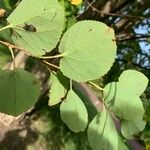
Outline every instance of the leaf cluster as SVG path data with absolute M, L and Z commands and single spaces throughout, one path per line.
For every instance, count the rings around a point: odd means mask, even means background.
M 69 129 L 76 133 L 87 130 L 89 143 L 92 149 L 100 150 L 107 150 L 111 149 L 116 150 L 122 145 L 125 147 L 117 131 L 114 120 L 117 118 L 121 120 L 121 132 L 124 137 L 128 139 L 133 138 L 133 135 L 144 129 L 146 123 L 143 121 L 144 109 L 140 96 L 146 88 L 148 83 L 146 76 L 139 72 L 134 70 L 125 70 L 120 76 L 118 82 L 114 82 L 110 83 L 103 89 L 91 82 L 93 80 L 103 77 L 109 71 L 113 64 L 116 56 L 117 47 L 116 43 L 114 30 L 101 22 L 90 20 L 86 20 L 71 24 L 68 28 L 66 24 L 65 11 L 57 0 L 22 0 L 7 19 L 7 25 L 0 28 L 0 32 L 2 37 L 0 43 L 8 47 L 11 53 L 13 59 L 14 65 L 12 70 L 6 69 L 1 69 L 0 74 L 0 111 L 7 114 L 16 116 L 30 109 L 37 101 L 40 95 L 40 89 L 39 82 L 30 72 L 16 68 L 15 63 L 15 57 L 13 49 L 17 49 L 26 53 L 27 55 L 39 60 L 46 65 L 50 73 L 48 83 L 50 87 L 49 96 L 49 107 L 60 103 L 60 111 L 61 119 L 65 122 Z M 81 82 L 90 83 L 100 90 L 102 89 L 102 100 L 100 100 L 103 106 L 101 110 L 99 109 L 95 117 L 89 120 L 88 108 L 86 107 L 82 98 L 80 98 L 79 93 L 75 92 L 73 84 L 77 82 Z M 12 41 L 8 40 L 5 36 L 6 32 L 11 35 Z M 56 51 L 57 55 L 50 55 L 52 51 Z M 51 61 L 49 60 L 58 60 L 56 64 Z

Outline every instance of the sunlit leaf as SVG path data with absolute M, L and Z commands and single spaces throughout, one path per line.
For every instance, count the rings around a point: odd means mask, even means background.
M 104 96 L 105 104 L 106 102 L 108 107 L 112 106 L 111 107 L 110 109 L 119 117 L 122 118 L 129 120 L 131 120 L 138 116 L 143 116 L 144 114 L 144 110 L 142 102 L 140 98 L 133 92 L 133 93 L 129 90 L 128 89 L 123 87 L 120 82 L 111 82 L 113 83 L 109 83 L 106 87 L 105 85 L 104 92 Z
M 130 150 L 126 144 L 125 144 L 119 135 L 118 136 L 118 150 Z
M 61 117 L 62 119 L 66 124 L 69 128 L 71 130 L 77 133 L 77 132 L 84 131 L 87 125 L 88 121 L 88 116 L 86 108 L 83 103 L 81 99 L 73 92 L 75 91 L 70 90 L 67 95 L 66 100 L 63 101 L 60 108 Z
M 116 43 L 112 40 L 115 38 L 113 29 L 110 28 L 104 24 L 100 22 L 94 21 L 82 21 L 75 24 L 69 28 L 69 29 L 64 35 L 61 41 L 59 48 L 59 53 L 63 53 L 64 57 L 60 60 L 60 68 L 64 75 L 74 80 L 79 81 L 85 81 L 89 80 L 96 79 L 106 74 L 112 65 L 115 58 L 116 52 Z
M 121 75 L 118 82 L 112 82 L 105 86 L 104 91 L 104 101 L 106 102 L 107 106 L 111 107 L 111 108 L 118 117 L 123 118 L 127 120 L 131 120 L 137 118 L 137 116 L 142 118 L 144 114 L 144 110 L 142 102 L 139 96 L 143 93 L 147 86 L 148 82 L 148 80 L 145 75 L 137 71 L 131 70 L 125 70 Z
M 119 78 L 119 81 L 125 89 L 127 89 L 133 92 L 139 96 L 144 92 L 148 84 L 148 78 L 145 76 L 140 72 L 133 70 L 126 70 L 128 71 L 124 71 Z
M 62 8 L 56 0 L 22 0 L 18 6 L 7 19 L 13 31 L 12 37 L 15 44 L 24 49 L 25 49 L 25 51 L 31 55 L 38 56 L 44 55 L 46 52 L 50 52 L 53 48 L 55 48 L 58 42 L 62 32 L 64 24 L 64 12 Z
M 117 150 L 118 148 L 118 135 L 113 121 L 111 117 L 107 111 L 106 110 L 102 110 L 104 111 L 100 112 L 97 114 L 89 125 L 88 130 L 88 140 L 90 145 L 93 150 Z

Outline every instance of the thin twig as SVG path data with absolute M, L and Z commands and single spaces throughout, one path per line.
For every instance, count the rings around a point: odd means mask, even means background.
M 95 11 L 102 15 L 114 16 L 128 18 L 141 19 L 146 19 L 146 17 L 136 16 L 131 15 L 127 15 L 116 13 L 105 13 L 101 11 L 94 7 L 91 3 L 87 1 L 88 5 L 94 10 L 92 11 Z
M 42 61 L 49 66 L 53 67 L 57 69 L 61 69 L 59 67 L 55 65 L 44 60 Z
M 72 81 L 73 82 L 70 78 L 70 90 L 72 90 L 73 85 Z
M 63 53 L 61 54 L 60 54 L 52 56 L 47 56 L 37 57 L 40 59 L 51 59 L 58 58 L 62 57 L 66 55 L 67 54 Z
M 4 30 L 12 27 L 12 25 L 8 25 L 6 26 L 5 26 L 1 28 L 0 27 L 0 31 L 3 31 Z
M 24 49 L 16 46 L 8 42 L 5 42 L 0 40 L 0 44 L 2 44 L 8 47 L 9 49 L 9 47 L 13 49 L 15 48 L 16 49 L 23 51 L 29 56 L 31 56 L 31 54 L 30 54 Z
M 150 35 L 139 35 L 141 36 L 138 35 L 136 36 L 132 36 L 125 38 L 124 37 L 118 38 L 115 40 L 119 42 L 132 40 L 141 39 L 150 38 Z
M 96 84 L 90 81 L 88 81 L 88 83 L 100 91 L 104 91 L 105 90 Z
M 11 53 L 13 61 L 13 68 L 14 70 L 16 66 L 15 63 L 15 57 L 13 51 L 11 47 L 9 47 L 9 49 Z
M 84 12 L 76 16 L 76 18 L 78 18 L 82 15 L 86 13 L 86 11 L 92 6 L 88 5 L 84 11 Z M 95 1 L 96 0 L 93 0 L 90 4 L 92 5 Z M 86 3 L 87 1 L 87 0 L 84 2 Z
M 0 44 L 2 44 L 6 46 L 9 48 L 13 49 L 14 48 L 25 52 L 28 56 L 32 56 L 31 54 L 28 53 L 25 49 L 16 46 L 8 42 L 5 42 L 0 40 Z M 47 65 L 55 68 L 60 69 L 59 67 L 44 60 L 43 61 L 44 63 L 47 64 Z M 58 57 L 61 57 L 64 56 L 64 53 L 63 54 L 57 55 L 56 56 L 47 56 L 47 58 L 45 57 L 45 59 L 50 59 L 50 58 L 58 58 Z M 35 57 L 40 59 L 40 57 Z M 35 56 L 33 56 L 34 58 Z M 43 59 L 44 59 L 44 56 Z M 41 57 L 42 58 L 42 57 Z

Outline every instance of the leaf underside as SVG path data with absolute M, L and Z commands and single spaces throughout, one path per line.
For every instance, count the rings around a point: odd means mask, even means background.
M 146 88 L 148 84 L 148 80 L 146 76 L 143 74 L 137 71 L 133 70 L 125 70 L 121 75 L 118 82 L 112 82 L 105 86 L 104 91 L 104 100 L 106 104 L 115 114 L 115 115 L 123 120 L 121 124 L 121 131 L 123 135 L 127 138 L 133 138 L 132 136 L 140 131 L 142 131 L 143 130 L 145 126 L 145 122 L 143 121 L 144 111 L 145 113 L 144 108 L 142 102 L 139 96 L 143 93 Z
M 83 103 L 81 99 L 76 95 L 77 94 L 73 92 L 75 91 L 70 90 L 67 95 L 66 100 L 63 101 L 60 107 L 60 111 L 62 120 L 64 121 L 69 128 L 71 130 L 77 133 L 77 132 L 84 131 L 87 125 L 88 121 L 88 116 L 86 108 Z
M 115 38 L 113 29 L 110 28 L 104 24 L 100 22 L 94 21 L 81 21 L 68 28 L 70 29 L 66 32 L 61 40 L 59 48 L 59 52 L 64 54 L 64 56 L 60 61 L 60 68 L 64 75 L 74 80 L 79 81 L 86 81 L 99 78 L 100 77 L 107 73 L 107 72 L 110 68 L 112 65 L 115 58 L 116 52 L 116 43 L 112 40 Z
M 64 76 L 63 75 L 59 70 L 56 74 L 52 73 L 50 77 L 50 79 L 48 83 L 50 85 L 49 102 L 49 106 L 51 106 L 55 105 L 60 102 L 62 98 L 64 98 L 67 92 L 67 90 L 69 86 L 68 78 L 67 78 Z
M 18 47 L 23 48 L 26 52 L 27 53 L 34 56 L 39 56 L 43 55 L 47 52 L 49 52 L 56 47 L 57 44 L 61 35 L 64 25 L 64 11 L 61 7 L 57 1 L 43 0 L 23 0 L 7 19 L 10 25 L 13 30 L 12 38 L 14 42 Z
M 111 117 L 107 111 L 106 110 L 102 110 L 104 111 L 100 112 L 97 114 L 89 125 L 88 130 L 88 140 L 90 145 L 93 150 L 117 150 L 118 148 L 118 137 L 116 129 L 113 121 Z

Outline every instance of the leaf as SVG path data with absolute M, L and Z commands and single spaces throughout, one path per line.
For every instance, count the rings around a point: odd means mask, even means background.
M 111 107 L 110 109 L 113 110 L 113 111 L 118 117 L 123 118 L 129 120 L 131 120 L 137 117 L 138 116 L 143 116 L 144 114 L 144 110 L 142 102 L 140 98 L 134 93 L 133 93 L 129 90 L 123 87 L 121 83 L 119 82 L 112 82 L 105 86 L 104 91 L 104 99 L 108 107 L 112 106 Z
M 29 109 L 33 106 L 38 99 L 40 91 L 39 84 L 37 80 L 33 75 L 26 71 L 19 69 L 15 69 L 14 71 L 8 70 L 0 71 L 0 112 L 16 116 Z
M 60 107 L 60 111 L 62 120 L 64 121 L 69 128 L 71 130 L 73 130 L 71 131 L 78 133 L 76 132 L 84 131 L 87 125 L 88 121 L 88 116 L 86 108 L 83 103 L 81 99 L 71 90 L 70 90 L 67 95 L 67 96 L 66 100 L 63 101 Z
M 137 133 L 141 131 L 145 128 L 146 123 L 143 121 L 141 117 L 137 117 L 139 118 L 136 118 L 132 120 L 123 120 L 121 123 L 121 132 L 125 138 L 130 139 L 134 138 L 132 136 Z
M 64 75 L 74 80 L 79 81 L 86 81 L 96 79 L 106 74 L 112 65 L 115 58 L 116 52 L 116 43 L 112 40 L 115 38 L 113 29 L 110 28 L 104 24 L 100 22 L 94 21 L 81 21 L 68 28 L 70 29 L 66 32 L 61 40 L 59 48 L 59 53 L 63 53 L 64 57 L 60 60 L 60 68 Z
M 118 148 L 118 137 L 116 129 L 113 121 L 111 117 L 108 112 L 105 109 L 101 112 L 100 112 L 97 114 L 89 125 L 88 130 L 88 140 L 90 145 L 93 150 L 117 150 Z
M 49 102 L 49 106 L 51 106 L 55 105 L 61 101 L 61 98 L 64 98 L 67 92 L 67 86 L 66 88 L 68 81 L 68 79 L 67 78 L 63 76 L 61 72 L 57 72 L 56 76 L 53 72 L 51 75 L 50 79 L 49 84 L 51 84 L 51 87 L 49 95 L 50 99 Z M 61 83 L 63 81 L 66 83 Z
M 118 150 L 130 150 L 126 144 L 125 144 L 119 135 L 118 136 Z
M 127 120 L 132 120 L 136 118 L 137 118 L 137 116 L 142 118 L 144 114 L 144 110 L 142 102 L 139 96 L 143 93 L 146 88 L 147 84 L 148 84 L 148 80 L 145 75 L 137 71 L 131 70 L 127 70 L 123 72 L 119 78 L 119 82 L 112 82 L 105 86 L 104 91 L 104 99 L 108 107 L 113 107 L 111 108 L 118 117 L 123 118 Z
M 140 72 L 133 70 L 126 70 L 128 71 L 124 71 L 119 78 L 119 81 L 125 89 L 127 89 L 133 92 L 139 96 L 144 92 L 148 84 L 148 78 L 145 76 Z
M 62 8 L 56 0 L 22 0 L 18 6 L 7 19 L 10 24 L 9 26 L 13 29 L 12 40 L 13 38 L 14 43 L 18 45 L 20 47 L 26 50 L 27 53 L 34 56 L 39 56 L 43 55 L 47 52 L 49 52 L 56 47 L 62 32 L 64 24 L 64 12 Z

